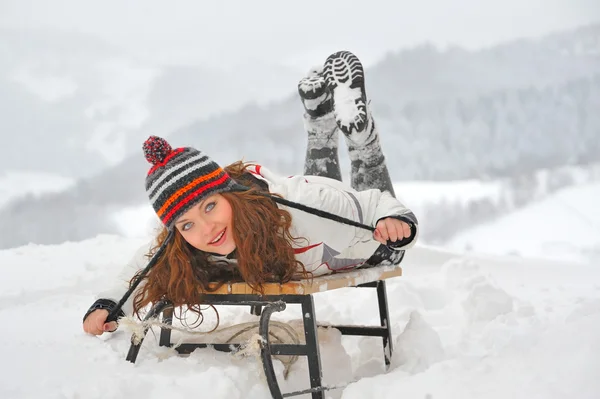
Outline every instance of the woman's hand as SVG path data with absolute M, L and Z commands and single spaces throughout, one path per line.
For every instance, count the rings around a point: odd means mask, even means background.
M 86 333 L 96 335 L 101 335 L 105 332 L 111 332 L 117 330 L 117 323 L 113 321 L 113 322 L 106 323 L 106 320 L 109 314 L 108 310 L 102 309 L 98 309 L 89 314 L 86 318 L 83 324 L 83 328 Z
M 411 229 L 408 223 L 402 221 L 394 218 L 389 217 L 381 219 L 377 222 L 376 229 L 374 233 L 374 239 L 383 244 L 387 245 L 389 241 L 393 242 L 411 237 Z

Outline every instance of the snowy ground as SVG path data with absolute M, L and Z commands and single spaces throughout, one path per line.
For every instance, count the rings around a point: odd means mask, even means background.
M 388 281 L 388 291 L 395 348 L 394 368 L 384 373 L 381 344 L 378 338 L 341 337 L 334 331 L 321 331 L 324 378 L 329 384 L 361 379 L 342 390 L 328 392 L 329 397 L 356 398 L 600 398 L 600 382 L 597 377 L 600 369 L 600 268 L 595 264 L 571 263 L 471 255 L 466 258 L 436 249 L 419 247 L 408 253 L 404 266 L 405 276 Z M 101 236 L 92 240 L 55 246 L 28 246 L 0 252 L 3 275 L 0 285 L 0 315 L 6 322 L 0 333 L 0 398 L 152 398 L 201 396 L 215 398 L 268 398 L 269 394 L 258 361 L 253 357 L 241 359 L 211 350 L 200 350 L 185 359 L 159 347 L 154 339 L 147 339 L 135 366 L 123 361 L 129 345 L 129 335 L 123 332 L 99 338 L 86 335 L 81 331 L 81 317 L 96 293 L 145 240 Z M 368 289 L 343 289 L 316 295 L 316 310 L 320 320 L 335 323 L 377 323 L 375 293 Z M 288 380 L 282 383 L 283 391 L 306 388 L 307 382 L 305 361 L 301 358 L 293 367 Z M 246 309 L 221 310 L 223 325 L 254 320 Z M 279 320 L 298 319 L 298 309 L 291 307 Z
M 384 372 L 381 343 L 377 338 L 342 337 L 334 330 L 319 330 L 325 383 L 336 384 L 357 380 L 343 389 L 327 392 L 330 398 L 475 398 L 479 399 L 506 398 L 565 398 L 600 398 L 600 266 L 596 251 L 600 246 L 600 215 L 593 204 L 600 193 L 597 183 L 572 187 L 493 222 L 462 233 L 445 249 L 418 246 L 406 255 L 403 276 L 388 281 L 388 293 L 395 350 L 393 368 Z M 80 321 L 96 292 L 101 291 L 146 239 L 141 236 L 148 232 L 147 210 L 125 210 L 119 217 L 146 228 L 130 233 L 130 237 L 104 236 L 81 242 L 50 246 L 31 245 L 0 251 L 0 316 L 6 321 L 0 332 L 0 398 L 159 398 L 168 397 L 269 398 L 260 363 L 253 357 L 241 358 L 207 349 L 182 358 L 159 346 L 152 335 L 145 342 L 135 366 L 124 361 L 129 345 L 129 333 L 122 331 L 99 338 L 83 334 Z M 316 311 L 320 321 L 343 324 L 377 324 L 378 318 L 375 295 L 370 289 L 343 289 L 316 295 Z M 307 367 L 302 357 L 293 365 L 288 380 L 282 380 L 283 365 L 276 363 L 283 392 L 308 387 Z M 257 320 L 246 309 L 220 309 L 222 326 Z M 275 320 L 292 321 L 299 319 L 299 310 L 292 306 L 283 314 L 278 314 Z M 206 324 L 200 329 L 208 329 L 215 317 L 208 313 Z M 460 254 L 466 246 L 472 251 Z

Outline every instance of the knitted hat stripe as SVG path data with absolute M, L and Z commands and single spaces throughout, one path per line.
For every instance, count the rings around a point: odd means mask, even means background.
M 228 175 L 224 175 L 219 179 L 214 181 L 208 184 L 204 185 L 197 190 L 191 193 L 183 199 L 178 202 L 176 206 L 163 217 L 160 217 L 166 225 L 170 225 L 170 220 L 176 212 L 188 203 L 198 197 L 207 190 L 218 186 L 226 182 L 230 179 Z M 210 194 L 215 194 L 217 193 L 214 189 Z M 227 188 L 223 187 L 224 188 L 218 191 L 225 191 Z
M 168 155 L 165 158 L 162 162 L 156 164 L 149 170 L 148 175 L 148 176 L 154 172 L 157 168 L 164 166 L 168 163 L 168 161 L 177 155 L 185 150 L 185 148 L 179 148 L 174 150 Z
M 146 190 L 149 195 L 158 188 L 159 188 L 160 184 L 166 180 L 171 180 L 172 176 L 179 170 L 181 165 L 187 163 L 190 159 L 199 157 L 202 160 L 210 160 L 207 156 L 196 151 L 192 151 L 188 148 L 183 148 L 183 151 L 179 153 L 174 157 L 164 166 L 155 170 L 153 174 L 147 176 L 146 183 Z
M 223 169 L 215 162 L 198 150 L 191 147 L 184 147 L 173 149 L 165 139 L 157 136 L 149 136 L 142 147 L 145 158 L 152 166 L 145 180 L 145 188 L 152 207 L 167 229 L 173 229 L 175 221 L 190 209 L 208 197 L 218 193 L 240 191 L 245 191 L 249 188 L 239 184 Z
M 212 161 L 205 156 L 195 156 L 178 165 L 171 170 L 166 171 L 152 185 L 147 192 L 151 195 L 150 200 L 153 204 L 161 194 L 170 187 L 175 184 L 179 184 L 182 178 L 211 163 Z M 168 178 L 167 182 L 161 186 L 159 184 Z M 197 161 L 201 162 L 196 165 L 189 165 L 196 162 Z M 152 192 L 158 189 L 155 193 Z M 177 172 L 181 173 L 176 174 Z
M 159 217 L 163 218 L 163 215 L 166 211 L 174 202 L 179 201 L 182 196 L 193 188 L 201 183 L 223 175 L 226 179 L 228 176 L 220 167 L 218 169 L 208 174 L 201 175 L 192 181 L 171 194 L 161 207 L 161 208 L 156 211 Z
M 230 179 L 224 184 L 218 185 L 209 190 L 199 194 L 191 193 L 183 199 L 189 199 L 188 202 L 179 204 L 180 206 L 170 218 L 162 219 L 164 224 L 174 226 L 178 219 L 189 210 L 193 208 L 204 201 L 209 197 L 213 195 L 225 192 L 240 191 L 240 187 L 232 180 Z M 244 187 L 244 189 L 248 189 Z

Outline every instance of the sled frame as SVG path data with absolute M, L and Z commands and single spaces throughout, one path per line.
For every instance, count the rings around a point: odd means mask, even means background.
M 270 393 L 276 399 L 311 393 L 313 399 L 323 399 L 325 390 L 334 388 L 322 387 L 322 373 L 317 327 L 337 328 L 342 335 L 357 336 L 370 336 L 382 338 L 384 362 L 387 370 L 391 362 L 393 348 L 385 279 L 401 276 L 403 270 L 398 266 L 378 266 L 362 270 L 358 270 L 305 280 L 295 281 L 284 284 L 265 284 L 265 295 L 256 292 L 242 282 L 225 285 L 217 292 L 204 295 L 202 305 L 229 306 L 250 306 L 251 313 L 260 316 L 259 333 L 262 339 L 261 346 L 261 358 Z M 317 323 L 313 294 L 343 287 L 368 288 L 376 288 L 380 320 L 380 326 L 348 325 L 321 325 Z M 282 394 L 278 384 L 272 360 L 273 355 L 292 355 L 307 357 L 310 383 L 310 389 Z M 299 304 L 301 307 L 305 342 L 298 344 L 277 344 L 269 342 L 269 321 L 273 313 L 285 310 L 287 304 Z M 234 352 L 242 348 L 240 344 L 182 343 L 174 349 L 180 354 L 188 354 L 199 348 L 211 347 L 218 351 Z M 162 316 L 163 324 L 172 325 L 173 311 L 173 304 L 164 298 L 152 306 L 144 320 L 149 320 Z M 159 345 L 165 347 L 173 347 L 171 340 L 171 329 L 161 328 Z M 144 338 L 137 344 L 133 344 L 133 338 L 126 360 L 135 363 Z M 144 337 L 148 330 L 144 329 Z

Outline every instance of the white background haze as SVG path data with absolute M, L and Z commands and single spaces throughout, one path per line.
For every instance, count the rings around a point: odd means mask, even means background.
M 370 65 L 388 52 L 427 42 L 442 46 L 455 45 L 475 49 L 522 37 L 534 37 L 595 22 L 600 16 L 600 4 L 593 0 L 505 0 L 458 0 L 446 1 L 372 0 L 367 3 L 359 0 L 310 0 L 282 2 L 276 0 L 205 2 L 182 0 L 172 3 L 156 0 L 140 1 L 124 0 L 93 1 L 59 0 L 49 2 L 41 0 L 3 0 L 0 6 L 0 26 L 15 28 L 48 28 L 88 33 L 122 48 L 128 53 L 161 64 L 199 64 L 218 67 L 242 66 L 250 60 L 270 65 L 285 65 L 304 71 L 337 49 L 350 49 L 360 55 L 366 65 Z

